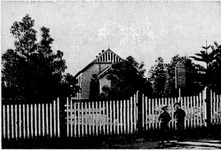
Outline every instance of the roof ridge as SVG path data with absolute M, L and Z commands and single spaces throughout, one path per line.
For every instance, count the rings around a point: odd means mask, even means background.
M 122 60 L 124 60 L 122 58 L 110 49 L 108 47 L 108 49 L 104 51 L 102 50 L 104 52 L 100 53 L 99 54 L 101 55 L 97 56 L 96 57 L 94 60 L 81 70 L 74 76 L 76 78 L 79 74 L 80 76 L 81 71 L 82 72 L 92 65 L 96 63 L 102 63 L 97 60 L 101 58 L 101 56 L 102 56 L 108 52 L 109 51 L 118 57 L 120 57 L 117 59 Z M 110 63 L 114 63 L 114 61 L 110 60 L 112 61 L 107 62 Z

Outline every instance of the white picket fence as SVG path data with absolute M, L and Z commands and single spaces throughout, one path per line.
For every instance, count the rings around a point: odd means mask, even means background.
M 61 130 L 60 125 L 66 123 L 66 127 L 67 137 L 82 137 L 91 135 L 94 136 L 99 135 L 128 134 L 132 134 L 137 131 L 138 124 L 138 92 L 128 100 L 89 101 L 82 101 L 67 99 L 66 104 L 66 122 L 61 122 L 62 118 L 61 117 L 59 105 L 59 99 L 47 104 L 10 104 L 2 105 L 2 135 L 3 139 L 27 139 L 37 137 L 60 137 L 60 132 Z M 171 115 L 172 119 L 169 124 L 171 130 L 175 130 L 175 122 L 173 116 L 174 111 L 173 104 L 179 100 L 178 98 L 149 98 L 142 95 L 142 128 L 145 130 L 155 130 L 159 129 L 159 123 L 158 118 L 161 111 L 161 107 L 164 105 L 168 105 L 169 112 Z M 206 124 L 206 114 L 205 91 L 196 96 L 183 97 L 180 99 L 182 109 L 184 109 L 186 113 L 185 124 L 185 128 L 190 128 L 192 129 L 204 127 Z M 210 95 L 211 123 L 214 125 L 221 125 L 221 95 L 214 94 L 211 90 Z
M 3 139 L 12 139 L 16 138 L 16 139 L 20 138 L 27 139 L 35 137 L 43 136 L 42 137 L 46 136 L 53 137 L 60 137 L 60 117 L 59 98 L 51 103 L 47 104 L 7 104 L 2 106 L 2 133 Z
M 97 135 L 104 134 L 102 135 L 123 134 L 132 134 L 137 131 L 138 115 L 138 94 L 136 94 L 128 100 L 120 100 L 98 101 L 80 101 L 67 99 L 67 124 L 67 137 L 82 137 L 90 135 Z M 205 124 L 206 114 L 205 91 L 196 96 L 192 96 L 182 97 L 180 99 L 176 97 L 169 98 L 150 98 L 142 96 L 142 126 L 144 130 L 156 130 L 160 128 L 160 124 L 158 118 L 161 112 L 161 107 L 168 104 L 168 110 L 172 118 L 169 124 L 170 129 L 172 130 L 176 129 L 175 121 L 173 117 L 174 110 L 173 103 L 180 101 L 182 109 L 186 112 L 185 123 L 185 129 L 192 129 L 201 128 L 207 125 Z M 217 95 L 211 92 L 210 99 L 211 107 L 211 124 L 221 124 L 221 95 Z
M 104 135 L 121 134 L 130 134 L 134 133 L 137 129 L 137 118 L 138 114 L 136 104 L 137 99 L 135 95 L 128 100 L 118 100 L 102 101 L 80 102 L 67 99 L 67 137 L 81 137 L 89 135 L 100 135 L 100 134 Z

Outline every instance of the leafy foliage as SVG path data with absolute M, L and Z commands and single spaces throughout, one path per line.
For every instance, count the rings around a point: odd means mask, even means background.
M 220 45 L 216 42 L 214 42 L 214 46 L 211 47 L 214 54 L 215 59 L 214 59 L 209 67 L 208 74 L 209 72 L 211 73 L 209 79 L 210 77 L 212 81 L 209 85 L 212 89 L 218 93 L 221 93 L 221 45 Z
M 152 92 L 151 89 L 150 85 L 146 78 L 144 76 L 145 70 L 143 69 L 144 65 L 143 63 L 139 64 L 132 56 L 128 56 L 124 61 L 113 64 L 107 75 L 107 79 L 111 81 L 111 87 L 103 87 L 104 94 L 103 92 L 102 95 L 104 95 L 109 98 L 118 99 L 123 99 L 131 97 L 134 94 L 139 90 L 148 95 Z
M 164 63 L 163 58 L 159 57 L 156 61 L 156 64 L 151 68 L 150 73 L 149 81 L 152 83 L 153 93 L 154 96 L 178 96 L 178 89 L 175 89 L 175 67 L 177 63 L 181 61 L 185 63 L 184 64 L 186 71 L 186 75 L 185 88 L 182 89 L 182 95 L 194 95 L 199 93 L 203 88 L 204 83 L 203 78 L 203 74 L 199 73 L 199 71 L 203 71 L 204 68 L 202 66 L 194 64 L 191 60 L 185 57 L 180 57 L 179 55 L 175 55 L 168 64 Z
M 78 87 L 77 85 L 77 81 L 75 77 L 69 73 L 67 73 L 63 75 L 62 78 L 61 85 L 60 83 L 59 89 L 60 93 L 59 91 L 59 96 L 62 97 L 67 97 L 71 96 L 72 97 L 76 96 L 76 94 L 80 89 L 79 85 Z
M 167 78 L 167 82 L 165 88 L 165 93 L 167 93 L 167 95 L 174 96 L 176 96 L 178 93 L 178 89 L 175 89 L 175 67 L 178 62 L 183 62 L 185 67 L 186 72 L 186 76 L 185 87 L 181 89 L 182 91 L 181 95 L 195 95 L 202 91 L 204 82 L 203 79 L 203 74 L 200 73 L 201 70 L 202 72 L 204 68 L 201 66 L 193 63 L 192 60 L 185 57 L 181 57 L 178 55 L 177 55 L 173 57 L 170 63 L 166 64 L 167 68 L 167 74 L 168 72 Z
M 92 78 L 90 84 L 90 95 L 89 96 L 90 100 L 95 100 L 99 94 L 100 90 L 99 85 L 99 81 L 96 75 L 94 74 L 93 73 Z
M 70 73 L 64 76 L 64 72 L 66 68 L 65 61 L 63 58 L 63 53 L 59 50 L 54 54 L 51 45 L 54 40 L 50 36 L 49 32 L 50 32 L 49 28 L 43 27 L 40 29 L 41 33 L 41 38 L 38 43 L 36 36 L 37 32 L 34 28 L 34 22 L 29 15 L 26 15 L 21 22 L 15 22 L 12 26 L 10 31 L 15 39 L 14 43 L 15 49 L 8 49 L 2 56 L 2 88 L 3 98 L 10 98 L 11 100 L 22 101 L 48 101 L 53 99 L 59 96 L 64 95 L 63 83 L 72 82 L 67 84 L 76 84 L 72 81 L 67 81 L 63 82 L 61 81 L 67 78 L 70 78 Z
M 149 70 L 150 76 L 148 80 L 151 82 L 153 90 L 153 96 L 163 96 L 165 95 L 164 90 L 164 89 L 166 82 L 167 76 L 166 71 L 166 67 L 164 63 L 164 61 L 162 57 L 160 57 L 155 61 L 155 65 L 151 67 L 150 72 Z

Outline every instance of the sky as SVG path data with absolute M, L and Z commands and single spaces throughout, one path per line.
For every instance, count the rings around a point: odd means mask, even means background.
M 119 2 L 98 2 L 94 1 L 76 2 L 17 2 L 1 2 L 1 52 L 3 53 L 8 49 L 13 47 L 14 39 L 10 33 L 10 28 L 15 21 L 21 21 L 24 16 L 28 13 L 35 21 L 35 28 L 38 32 L 42 26 L 49 27 L 51 36 L 54 40 L 52 47 L 54 51 L 59 50 L 63 51 L 67 66 L 66 72 L 70 73 L 74 75 L 92 61 L 93 61 L 101 50 L 105 50 L 109 48 L 124 59 L 129 56 L 133 56 L 139 63 L 144 62 L 147 73 L 160 55 L 166 62 L 170 61 L 172 57 L 178 54 L 182 56 L 191 56 L 199 52 L 206 43 L 213 44 L 215 40 L 221 45 L 221 3 L 217 2 L 165 2 L 156 1 L 136 2 L 129 1 Z

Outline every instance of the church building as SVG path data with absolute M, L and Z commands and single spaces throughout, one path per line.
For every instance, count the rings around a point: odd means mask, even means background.
M 105 86 L 110 86 L 111 84 L 110 80 L 107 80 L 106 75 L 107 75 L 106 73 L 114 63 L 118 62 L 123 61 L 123 59 L 111 50 L 108 48 L 106 51 L 102 50 L 102 53 L 99 54 L 99 56 L 97 56 L 95 60 L 94 60 L 85 67 L 75 75 L 75 77 L 78 81 L 78 85 L 80 88 L 81 89 L 79 93 L 77 93 L 77 99 L 81 99 L 81 100 L 85 99 L 89 99 L 90 93 L 90 83 L 93 76 L 94 75 L 96 75 L 99 82 L 100 94 L 102 91 L 102 87 Z

